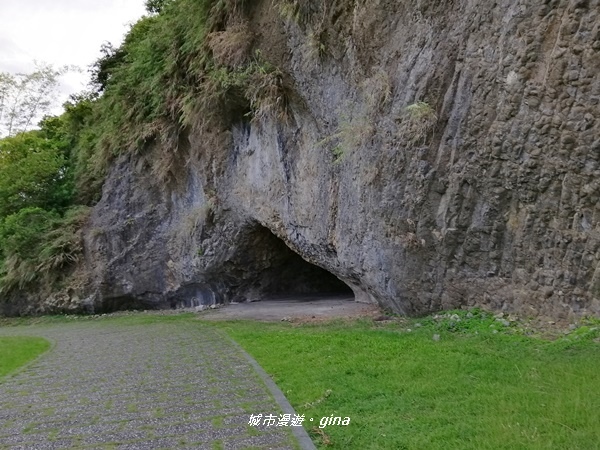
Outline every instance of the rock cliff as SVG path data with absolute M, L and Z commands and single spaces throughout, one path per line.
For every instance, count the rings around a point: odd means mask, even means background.
M 179 136 L 179 151 L 186 155 L 185 162 L 171 169 L 176 182 L 164 184 L 148 173 L 148 161 L 160 151 L 158 143 L 143 156 L 123 156 L 113 165 L 85 235 L 86 263 L 90 277 L 85 305 L 97 311 L 134 307 L 166 307 L 247 299 L 271 293 L 352 289 L 358 301 L 375 302 L 400 314 L 419 314 L 441 309 L 475 305 L 560 318 L 600 312 L 600 0 L 397 1 L 377 0 L 370 2 L 336 1 L 327 6 L 297 8 L 290 17 L 267 0 L 255 3 L 248 17 L 255 50 L 282 71 L 287 94 L 285 115 L 266 115 L 235 123 L 218 146 L 192 127 Z

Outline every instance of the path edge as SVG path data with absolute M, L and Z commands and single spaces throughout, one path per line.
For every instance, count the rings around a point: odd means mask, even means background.
M 46 336 L 34 335 L 22 335 L 18 334 L 14 335 L 6 335 L 2 334 L 0 336 L 5 337 L 19 336 L 22 337 L 38 337 L 43 339 L 49 342 L 50 346 L 47 350 L 38 355 L 33 359 L 27 362 L 13 371 L 8 373 L 4 376 L 0 376 L 0 384 L 3 384 L 3 382 L 21 373 L 53 351 L 57 345 L 56 341 Z
M 255 371 L 262 380 L 284 413 L 287 414 L 295 415 L 296 413 L 294 409 L 280 389 L 270 377 L 253 357 L 243 349 L 243 347 L 232 338 L 224 332 L 221 332 L 241 353 L 252 366 Z M 292 426 L 291 428 L 293 434 L 296 438 L 302 450 L 317 450 L 312 440 L 303 426 Z

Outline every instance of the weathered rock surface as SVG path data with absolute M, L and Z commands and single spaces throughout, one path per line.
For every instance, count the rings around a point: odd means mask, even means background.
M 97 309 L 208 304 L 285 291 L 310 292 L 340 289 L 338 278 L 353 290 L 358 301 L 376 302 L 398 313 L 414 314 L 467 305 L 481 305 L 533 315 L 569 316 L 600 313 L 600 0 L 399 2 L 395 0 L 379 0 L 361 5 L 341 1 L 301 23 L 285 22 L 267 1 L 258 4 L 251 22 L 263 55 L 283 70 L 291 89 L 289 120 L 268 117 L 233 126 L 227 150 L 208 147 L 194 130 L 181 139 L 192 161 L 177 173 L 178 187 L 165 187 L 148 175 L 140 158 L 124 157 L 113 167 L 86 235 L 86 262 L 92 273 L 88 300 Z

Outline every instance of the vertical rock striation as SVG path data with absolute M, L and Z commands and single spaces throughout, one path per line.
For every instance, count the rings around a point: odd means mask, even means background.
M 256 5 L 250 23 L 263 56 L 283 71 L 290 90 L 288 118 L 266 116 L 233 126 L 226 149 L 208 147 L 200 134 L 193 131 L 182 137 L 193 159 L 177 173 L 178 187 L 162 186 L 145 173 L 142 159 L 124 156 L 112 168 L 86 234 L 86 262 L 92 274 L 89 285 L 95 309 L 221 302 L 282 290 L 313 291 L 335 287 L 334 279 L 320 284 L 323 274 L 290 255 L 290 249 L 305 261 L 328 271 L 352 289 L 359 301 L 375 302 L 401 314 L 419 314 L 444 308 L 477 305 L 535 315 L 563 317 L 600 312 L 600 0 L 400 2 L 395 0 L 379 0 L 362 5 L 340 0 L 304 19 L 285 21 L 268 0 Z

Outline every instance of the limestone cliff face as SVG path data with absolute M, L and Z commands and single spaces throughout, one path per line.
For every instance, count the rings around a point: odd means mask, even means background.
M 86 234 L 86 263 L 92 274 L 87 304 L 95 310 L 229 301 L 273 292 L 336 289 L 336 276 L 354 291 L 357 300 L 376 302 L 398 313 L 415 314 L 468 304 L 559 317 L 600 312 L 600 0 L 417 1 L 377 0 L 369 3 L 337 2 L 338 7 L 314 12 L 321 19 L 320 25 L 284 21 L 268 1 L 258 3 L 251 21 L 261 53 L 284 72 L 291 91 L 288 119 L 266 117 L 232 127 L 226 150 L 209 147 L 194 130 L 181 137 L 181 146 L 194 156 L 177 174 L 177 186 L 162 186 L 146 173 L 143 160 L 125 156 L 113 166 Z

